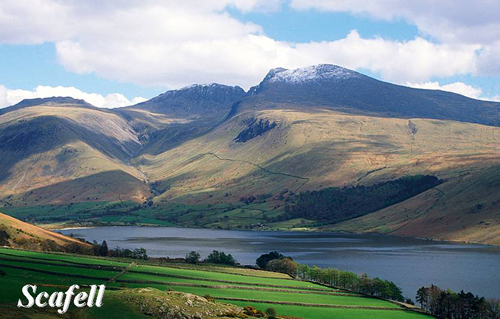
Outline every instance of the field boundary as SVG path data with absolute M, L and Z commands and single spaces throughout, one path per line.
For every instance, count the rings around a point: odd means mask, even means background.
M 259 287 L 250 287 L 230 285 L 208 285 L 191 283 L 171 282 L 140 281 L 138 280 L 120 279 L 115 282 L 129 283 L 142 284 L 160 284 L 170 286 L 192 287 L 212 289 L 228 289 L 245 290 L 256 291 L 277 292 L 288 293 L 309 294 L 330 295 L 335 296 L 358 297 L 366 298 L 367 297 L 357 294 L 353 294 L 332 292 L 308 291 L 303 290 L 283 289 L 279 289 Z
M 341 305 L 323 304 L 316 304 L 308 303 L 292 302 L 278 301 L 262 300 L 241 298 L 225 297 L 212 297 L 217 300 L 234 301 L 248 302 L 257 303 L 262 303 L 284 305 L 288 305 L 308 307 L 336 308 L 353 309 L 379 310 L 404 311 L 412 311 L 403 307 L 397 308 L 386 307 L 368 306 Z
M 92 269 L 97 270 L 113 271 L 117 272 L 122 271 L 127 267 L 109 266 L 104 266 L 89 264 L 64 264 L 55 262 L 35 261 L 26 260 L 14 258 L 5 258 L 0 256 L 0 261 L 24 262 L 28 262 L 36 264 L 45 265 L 65 267 L 80 268 Z M 48 260 L 50 259 L 45 259 Z M 65 261 L 60 261 L 63 262 Z
M 241 276 L 256 278 L 273 279 L 285 280 L 289 280 L 293 281 L 297 279 L 289 277 L 279 277 L 263 276 L 259 276 L 241 273 L 235 272 L 224 271 L 209 269 L 204 268 L 206 267 L 211 267 L 200 264 L 199 266 L 203 267 L 203 268 L 185 267 L 176 265 L 172 265 L 157 263 L 147 263 L 144 265 L 152 266 L 152 265 L 165 268 L 184 269 L 197 271 L 201 271 L 215 273 L 227 274 Z M 264 272 L 265 270 L 260 269 L 256 269 L 243 267 L 239 268 L 227 267 L 227 269 L 242 269 L 256 271 L 260 271 Z M 212 266 L 218 268 L 225 268 L 218 266 Z M 242 208 L 237 208 L 240 209 Z
M 212 282 L 216 282 L 232 284 L 236 284 L 252 286 L 258 286 L 278 288 L 297 289 L 315 291 L 328 291 L 325 289 L 306 287 L 285 286 L 269 284 L 251 283 L 234 281 L 205 278 L 194 277 L 181 275 L 177 275 L 160 273 L 153 273 L 144 271 L 136 270 L 130 270 L 129 273 L 137 273 L 147 275 L 151 275 L 161 277 L 165 277 L 181 279 L 195 280 Z M 272 278 L 275 279 L 277 278 Z M 276 279 L 279 280 L 281 279 Z

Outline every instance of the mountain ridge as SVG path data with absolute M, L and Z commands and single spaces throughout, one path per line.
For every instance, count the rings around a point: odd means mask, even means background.
M 419 89 L 393 84 L 375 79 L 351 70 L 333 65 L 320 65 L 310 67 L 288 70 L 281 68 L 271 70 L 259 84 L 250 89 L 246 99 L 234 105 L 230 113 L 231 116 L 250 108 L 255 108 L 259 109 L 273 107 L 276 103 L 287 104 L 288 108 L 297 109 L 308 107 L 326 107 L 346 113 L 397 118 L 424 118 L 446 120 L 452 120 L 496 126 L 500 126 L 500 103 L 473 99 L 451 92 L 436 90 Z

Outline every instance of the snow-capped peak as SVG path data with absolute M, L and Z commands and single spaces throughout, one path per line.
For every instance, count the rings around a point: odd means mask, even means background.
M 226 87 L 226 86 L 221 84 L 215 83 L 208 83 L 204 84 L 194 84 L 183 87 L 177 90 L 179 90 L 179 91 L 192 89 L 195 88 L 202 88 L 219 87 Z
M 282 68 L 275 68 L 270 71 L 265 80 L 271 82 L 301 83 L 312 81 L 319 79 L 334 79 L 343 80 L 360 76 L 360 74 L 351 70 L 349 70 L 339 66 L 327 64 L 320 64 L 291 70 Z

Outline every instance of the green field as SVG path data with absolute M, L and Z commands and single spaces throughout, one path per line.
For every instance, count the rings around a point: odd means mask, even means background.
M 308 318 L 414 318 L 425 316 L 388 301 L 372 298 L 338 289 L 321 286 L 310 282 L 295 280 L 280 274 L 247 269 L 206 265 L 199 266 L 183 264 L 176 264 L 159 266 L 131 260 L 114 260 L 110 258 L 96 258 L 64 254 L 42 253 L 0 248 L 0 268 L 5 274 L 0 280 L 2 288 L 0 292 L 1 306 L 16 312 L 13 307 L 18 299 L 22 297 L 21 288 L 27 284 L 37 284 L 40 290 L 51 292 L 65 289 L 73 284 L 85 285 L 106 283 L 107 288 L 102 309 L 72 309 L 72 314 L 78 317 L 106 317 L 137 318 L 145 315 L 135 305 L 128 293 L 134 294 L 135 298 L 143 298 L 142 294 L 130 289 L 148 288 L 147 293 L 154 294 L 156 299 L 167 298 L 162 294 L 171 294 L 176 291 L 214 298 L 216 304 L 209 303 L 214 307 L 227 307 L 223 304 L 232 304 L 236 306 L 252 306 L 263 311 L 270 307 L 275 308 L 280 315 Z M 152 314 L 161 305 L 150 305 Z
M 248 204 L 238 202 L 227 204 L 208 204 L 194 205 L 171 202 L 165 203 L 158 203 L 151 207 L 130 201 L 122 202 L 84 202 L 60 205 L 14 206 L 2 207 L 2 212 L 21 220 L 39 224 L 50 224 L 60 226 L 114 225 L 118 226 L 131 225 L 143 226 L 147 225 L 168 227 L 178 225 L 190 227 L 202 227 L 232 229 L 251 229 L 267 222 L 266 217 L 274 217 L 281 214 L 281 209 L 271 210 L 272 202 L 256 202 Z

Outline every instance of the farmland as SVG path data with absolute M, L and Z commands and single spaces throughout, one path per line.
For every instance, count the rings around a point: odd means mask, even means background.
M 360 317 L 381 318 L 426 318 L 423 314 L 417 313 L 395 303 L 305 281 L 294 280 L 286 275 L 250 269 L 209 265 L 195 265 L 179 263 L 171 263 L 160 265 L 123 259 L 97 258 L 66 254 L 43 253 L 0 248 L 0 270 L 6 274 L 0 278 L 2 285 L 0 297 L 8 311 L 17 311 L 13 307 L 22 296 L 21 289 L 25 284 L 36 284 L 40 289 L 49 292 L 66 290 L 71 284 L 78 284 L 84 287 L 93 284 L 106 284 L 107 289 L 104 298 L 104 307 L 97 308 L 70 309 L 71 314 L 76 317 L 138 317 L 145 316 L 144 309 L 148 308 L 148 313 L 158 313 L 165 304 L 157 300 L 168 300 L 167 305 L 178 302 L 177 308 L 183 305 L 182 298 L 193 298 L 194 306 L 199 311 L 210 311 L 225 314 L 241 311 L 241 307 L 250 306 L 263 311 L 271 307 L 280 315 L 307 318 L 356 318 Z M 189 294 L 207 297 L 198 299 Z M 152 296 L 144 300 L 144 294 Z M 47 309 L 47 316 L 52 312 Z

